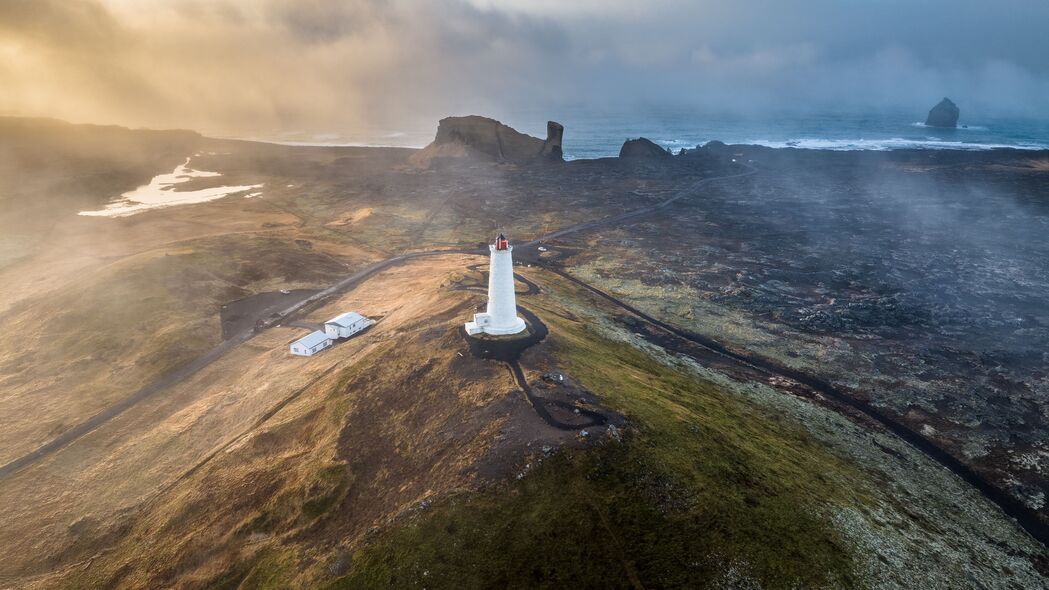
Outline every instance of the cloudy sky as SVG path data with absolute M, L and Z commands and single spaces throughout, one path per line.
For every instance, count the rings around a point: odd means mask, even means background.
M 366 127 L 431 127 L 440 116 L 475 112 L 495 116 L 521 109 L 542 110 L 568 104 L 595 107 L 686 106 L 709 112 L 755 114 L 826 109 L 925 109 L 946 94 L 969 109 L 998 115 L 1049 116 L 1049 3 L 1045 0 L 795 0 L 428 0 L 0 0 L 0 114 L 51 116 L 73 121 L 192 128 L 219 135 L 264 136 L 289 130 L 330 131 L 346 136 Z

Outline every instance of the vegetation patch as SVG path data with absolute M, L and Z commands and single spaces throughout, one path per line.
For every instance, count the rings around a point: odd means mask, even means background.
M 280 552 L 272 551 L 261 556 L 247 575 L 235 588 L 250 588 L 258 590 L 279 590 L 287 587 L 287 576 L 289 572 L 294 571 L 295 563 L 294 556 L 289 552 Z
M 300 485 L 288 488 L 276 495 L 262 510 L 259 514 L 246 523 L 240 532 L 246 535 L 261 533 L 280 533 L 310 524 L 323 516 L 343 498 L 349 486 L 351 478 L 347 466 L 340 462 L 326 465 L 305 476 Z
M 694 587 L 748 579 L 765 588 L 856 587 L 850 548 L 812 498 L 851 505 L 864 499 L 850 490 L 868 485 L 853 468 L 826 452 L 799 429 L 765 414 L 712 384 L 668 368 L 629 345 L 609 341 L 567 320 L 546 316 L 552 321 L 551 342 L 562 366 L 585 387 L 602 395 L 604 403 L 629 417 L 634 427 L 622 443 L 608 442 L 583 450 L 554 454 L 520 481 L 487 491 L 461 495 L 441 503 L 357 550 L 350 573 L 336 581 L 331 588 L 442 587 Z

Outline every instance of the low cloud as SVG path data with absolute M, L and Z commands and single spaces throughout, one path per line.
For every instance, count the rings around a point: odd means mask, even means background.
M 481 112 L 497 116 L 520 109 L 541 110 L 568 104 L 594 106 L 665 103 L 748 114 L 781 110 L 926 108 L 945 94 L 954 97 L 968 111 L 1042 117 L 1049 90 L 1049 42 L 1041 29 L 1049 19 L 1049 3 L 1017 0 L 996 7 L 936 0 L 919 4 L 890 0 L 860 5 L 829 0 L 796 3 L 750 0 L 571 3 L 480 0 L 349 0 L 180 0 L 0 0 L 0 112 L 153 127 L 187 127 L 222 135 L 264 136 L 291 130 L 332 131 L 350 135 L 362 128 L 419 128 L 449 114 Z

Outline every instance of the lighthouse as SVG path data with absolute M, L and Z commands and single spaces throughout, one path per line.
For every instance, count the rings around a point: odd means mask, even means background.
M 473 320 L 465 324 L 466 332 L 471 335 L 483 334 L 498 335 L 511 335 L 524 331 L 526 327 L 525 321 L 516 315 L 516 300 L 513 273 L 512 248 L 504 235 L 500 233 L 494 244 L 488 245 L 491 252 L 488 289 L 488 299 L 486 312 L 475 314 Z

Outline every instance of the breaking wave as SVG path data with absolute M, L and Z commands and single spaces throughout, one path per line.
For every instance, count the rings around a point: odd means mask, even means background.
M 975 125 L 959 125 L 958 127 L 951 129 L 955 131 L 989 131 L 988 127 Z M 944 128 L 929 126 L 919 120 L 910 124 L 913 127 L 928 129 L 942 129 Z
M 885 151 L 905 149 L 923 149 L 975 151 L 1000 149 L 1041 150 L 1049 149 L 1049 144 L 1022 143 L 1018 144 L 990 143 L 955 141 L 948 141 L 935 138 L 919 139 L 896 138 L 880 139 L 830 139 L 806 138 L 777 141 L 758 139 L 742 142 L 749 144 L 775 148 L 789 148 L 836 151 Z

